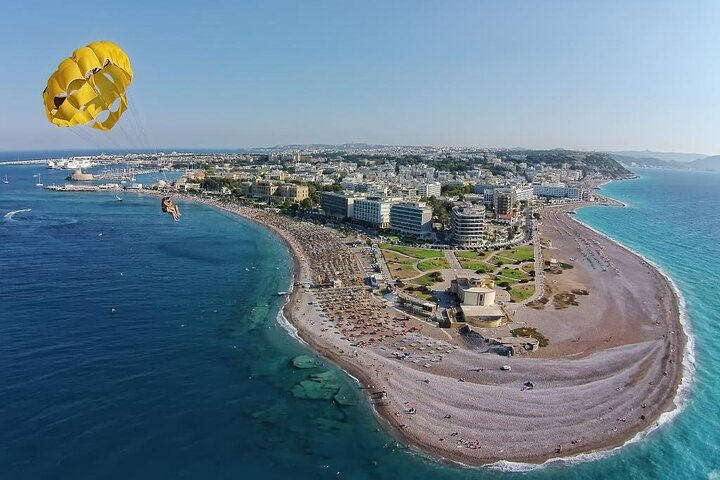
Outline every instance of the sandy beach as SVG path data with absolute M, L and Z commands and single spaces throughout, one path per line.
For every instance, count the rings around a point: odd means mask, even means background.
M 501 460 L 539 464 L 552 458 L 609 449 L 623 444 L 641 431 L 654 427 L 661 413 L 673 409 L 673 399 L 682 377 L 683 332 L 679 320 L 678 300 L 667 280 L 643 259 L 572 219 L 572 207 L 543 209 L 540 230 L 543 260 L 553 259 L 573 266 L 558 273 L 545 272 L 545 305 L 509 304 L 514 326 L 535 327 L 549 339 L 549 345 L 538 351 L 509 358 L 470 349 L 455 331 L 440 328 L 397 311 L 390 303 L 371 294 L 363 283 L 362 246 L 354 245 L 333 229 L 280 216 L 266 211 L 209 201 L 211 205 L 252 220 L 271 229 L 286 242 L 295 259 L 295 287 L 283 313 L 312 348 L 358 378 L 379 415 L 401 441 L 439 458 L 469 465 L 486 465 Z M 341 279 L 343 287 L 311 289 L 301 285 L 320 275 Z M 575 295 L 570 306 L 555 302 L 555 295 L 587 290 L 588 294 Z M 502 328 L 484 333 L 503 335 Z M 526 381 L 534 384 L 532 389 L 523 388 Z M 398 351 L 403 351 L 404 359 L 395 358 Z

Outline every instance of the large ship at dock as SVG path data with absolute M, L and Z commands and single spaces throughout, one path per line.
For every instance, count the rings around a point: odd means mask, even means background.
M 61 158 L 62 159 L 48 160 L 46 164 L 47 168 L 52 169 L 60 170 L 65 169 L 73 170 L 82 169 L 86 169 L 91 167 L 95 165 L 93 162 L 87 159 L 81 159 L 73 158 L 68 160 Z

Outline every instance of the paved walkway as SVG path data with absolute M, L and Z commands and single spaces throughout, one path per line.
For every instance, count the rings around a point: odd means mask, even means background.
M 539 226 L 534 232 L 533 243 L 534 241 L 535 271 L 535 293 L 523 303 L 527 305 L 527 304 L 536 300 L 542 297 L 544 293 L 544 264 L 542 256 L 542 250 L 540 240 Z
M 445 257 L 449 263 L 452 270 L 462 270 L 462 267 L 455 255 L 454 251 L 450 250 L 444 250 Z

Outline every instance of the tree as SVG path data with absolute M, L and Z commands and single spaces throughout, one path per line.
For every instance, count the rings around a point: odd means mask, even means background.
M 451 184 L 447 185 L 443 185 L 441 189 L 442 194 L 446 196 L 451 197 L 463 195 L 463 196 L 467 194 L 472 193 L 473 187 L 472 185 L 458 184 L 454 185 Z
M 437 222 L 445 226 L 449 225 L 450 221 L 450 216 L 449 214 L 453 206 L 452 202 L 441 200 L 435 197 L 436 196 L 431 196 L 428 200 L 428 204 L 432 207 L 433 211 L 433 216 Z
M 303 210 L 311 210 L 313 207 L 313 202 L 309 197 L 304 199 L 300 202 L 300 208 Z

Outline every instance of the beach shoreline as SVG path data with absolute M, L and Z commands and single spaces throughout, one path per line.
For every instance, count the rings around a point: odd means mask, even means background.
M 560 453 L 544 451 L 526 452 L 522 455 L 495 455 L 466 448 L 448 448 L 428 439 L 428 431 L 423 428 L 408 428 L 409 419 L 417 418 L 398 413 L 400 399 L 392 401 L 392 408 L 374 407 L 376 415 L 394 437 L 422 455 L 427 455 L 442 462 L 449 462 L 464 466 L 489 466 L 493 468 L 532 469 L 547 463 L 583 461 L 610 454 L 627 443 L 643 438 L 657 427 L 659 419 L 669 412 L 676 412 L 680 407 L 676 406 L 680 386 L 685 378 L 681 364 L 686 358 L 682 353 L 688 345 L 680 318 L 682 313 L 676 291 L 666 276 L 647 260 L 606 236 L 604 240 L 610 242 L 647 266 L 650 272 L 654 272 L 655 281 L 670 300 L 671 311 L 666 320 L 668 339 L 673 338 L 675 348 L 669 347 L 665 360 L 674 359 L 672 370 L 660 368 L 671 381 L 664 381 L 662 395 L 654 395 L 659 404 L 643 409 L 647 414 L 642 422 L 634 422 L 632 427 L 620 429 L 613 435 L 602 435 L 597 438 L 586 438 L 575 448 L 569 445 Z M 418 377 L 416 369 L 406 369 L 395 360 L 389 360 L 375 350 L 364 348 L 354 350 L 347 345 L 323 334 L 319 329 L 321 319 L 314 307 L 310 308 L 308 303 L 315 304 L 318 299 L 310 289 L 294 286 L 282 311 L 286 319 L 293 325 L 301 339 L 315 351 L 341 368 L 358 381 L 363 389 L 372 385 L 372 390 L 385 389 L 391 396 L 406 397 L 409 391 L 419 388 L 406 381 L 396 382 L 397 375 L 406 374 Z M 284 241 L 294 260 L 293 285 L 299 285 L 314 278 L 312 264 L 299 240 L 286 230 L 257 216 L 259 209 L 223 205 L 216 201 L 198 200 L 231 214 L 238 215 L 270 230 Z M 575 222 L 586 236 L 603 236 L 579 222 Z M 437 434 L 435 424 L 427 424 L 433 435 Z M 636 376 L 649 369 L 646 365 L 636 371 Z M 532 358 L 528 362 L 544 362 L 539 358 Z M 432 376 L 432 382 L 447 375 Z M 627 345 L 619 345 L 608 350 L 621 349 Z M 501 389 L 505 385 L 502 381 L 494 387 Z M 422 378 L 430 375 L 425 372 L 419 372 Z M 669 335 L 672 330 L 681 335 Z M 451 390 L 457 385 L 448 385 Z

